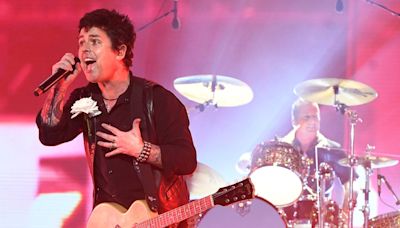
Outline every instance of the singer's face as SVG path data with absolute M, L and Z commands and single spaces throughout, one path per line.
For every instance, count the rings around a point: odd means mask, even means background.
M 117 52 L 112 49 L 112 45 L 111 41 L 106 32 L 101 29 L 96 27 L 93 27 L 87 30 L 84 28 L 80 31 L 78 40 L 79 50 L 79 57 L 81 61 L 82 68 L 87 80 L 94 83 L 107 81 L 111 79 L 114 74 L 116 70 L 117 58 L 116 59 Z

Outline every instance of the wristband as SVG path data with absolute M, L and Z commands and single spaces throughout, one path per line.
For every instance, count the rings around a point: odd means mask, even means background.
M 140 162 L 144 163 L 143 162 L 147 161 L 148 157 L 149 158 L 152 145 L 150 145 L 152 144 L 146 141 L 143 141 L 144 143 L 143 147 L 139 155 L 136 160 L 139 162 Z

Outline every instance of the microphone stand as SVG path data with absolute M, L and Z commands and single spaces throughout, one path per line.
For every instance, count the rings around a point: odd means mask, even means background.
M 400 205 L 400 201 L 396 194 L 393 190 L 390 184 L 386 179 L 385 176 L 381 175 L 377 178 L 381 178 L 382 181 L 383 179 L 383 181 L 388 188 L 390 192 L 391 192 L 394 197 L 396 201 L 395 205 L 396 203 L 396 205 Z
M 400 16 L 400 14 L 381 4 L 371 0 L 365 0 L 369 3 L 373 5 L 375 5 L 385 10 L 386 11 L 387 11 L 393 15 L 394 16 Z
M 174 12 L 175 10 L 174 8 L 157 17 L 151 21 L 137 29 L 137 32 L 139 32 L 145 29 L 156 22 L 169 15 L 169 14 Z

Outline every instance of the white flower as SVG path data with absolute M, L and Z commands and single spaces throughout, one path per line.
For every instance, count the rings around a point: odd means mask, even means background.
M 71 119 L 76 117 L 77 116 L 81 113 L 86 113 L 89 117 L 93 117 L 101 114 L 101 111 L 98 110 L 97 102 L 95 101 L 90 97 L 80 98 L 82 99 L 75 101 L 75 102 L 71 108 L 71 109 L 70 113 L 72 114 Z

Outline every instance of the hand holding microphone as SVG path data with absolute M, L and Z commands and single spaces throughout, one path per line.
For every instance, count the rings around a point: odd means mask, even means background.
M 49 77 L 44 81 L 35 89 L 34 94 L 35 96 L 39 96 L 41 94 L 45 92 L 58 82 L 63 79 L 62 85 L 64 88 L 68 87 L 77 76 L 81 70 L 79 66 L 78 65 L 80 62 L 79 58 L 70 53 L 66 53 L 61 59 L 61 60 L 52 66 L 52 75 Z

